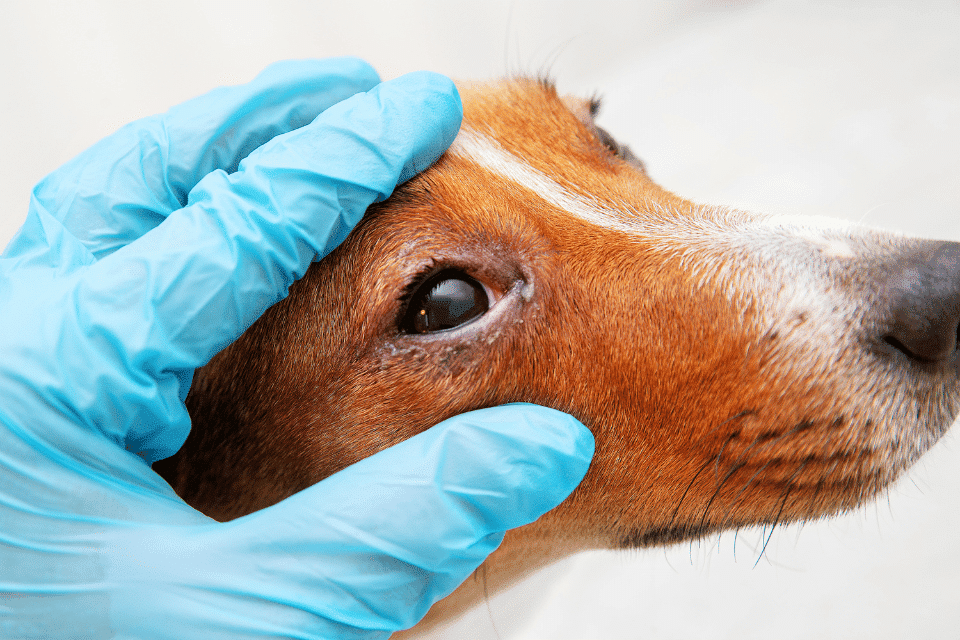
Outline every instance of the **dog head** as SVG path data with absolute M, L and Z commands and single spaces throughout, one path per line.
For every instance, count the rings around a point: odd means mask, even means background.
M 432 167 L 370 210 L 344 243 L 291 287 L 290 295 L 196 375 L 188 403 L 195 426 L 181 453 L 157 466 L 187 501 L 216 518 L 227 519 L 267 506 L 355 462 L 460 412 L 515 401 L 533 402 L 571 413 L 594 432 L 597 449 L 590 471 L 578 489 L 538 525 L 547 535 L 576 536 L 592 546 L 633 546 L 672 542 L 728 527 L 822 516 L 855 506 L 884 487 L 946 431 L 959 410 L 957 327 L 960 316 L 960 245 L 912 240 L 831 221 L 768 217 L 689 203 L 657 186 L 634 157 L 593 124 L 595 104 L 561 99 L 550 84 L 525 80 L 463 87 L 465 123 L 453 147 Z

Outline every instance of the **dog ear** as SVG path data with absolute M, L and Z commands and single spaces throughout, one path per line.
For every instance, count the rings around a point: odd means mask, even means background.
M 560 99 L 564 105 L 593 135 L 602 147 L 617 157 L 621 159 L 643 173 L 647 174 L 645 163 L 626 145 L 619 142 L 605 129 L 596 124 L 596 119 L 602 109 L 602 98 L 597 96 L 587 99 L 571 96 L 565 96 Z

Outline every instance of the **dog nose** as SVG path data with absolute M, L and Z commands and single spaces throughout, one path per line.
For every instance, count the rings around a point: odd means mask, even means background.
M 937 362 L 956 358 L 960 323 L 960 243 L 950 242 L 925 243 L 919 251 L 899 260 L 884 282 L 881 291 L 888 303 L 885 333 L 882 337 L 883 342 L 916 361 Z

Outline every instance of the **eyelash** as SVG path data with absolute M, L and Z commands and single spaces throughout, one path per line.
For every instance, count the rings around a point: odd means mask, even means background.
M 397 300 L 400 308 L 405 313 L 413 295 L 418 291 L 424 282 L 437 273 L 451 267 L 448 265 L 439 265 L 435 262 L 431 262 L 429 265 L 421 269 L 405 286 L 401 292 Z

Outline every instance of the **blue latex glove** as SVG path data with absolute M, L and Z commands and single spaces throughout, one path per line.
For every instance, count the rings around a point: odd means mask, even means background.
M 34 192 L 28 219 L 0 261 L 0 638 L 313 638 L 382 637 L 416 622 L 432 603 L 455 588 L 500 543 L 504 530 L 532 521 L 564 499 L 583 477 L 594 449 L 591 434 L 569 416 L 530 405 L 512 405 L 465 414 L 378 454 L 272 507 L 228 523 L 216 523 L 184 504 L 148 465 L 178 450 L 190 429 L 184 403 L 193 371 L 246 329 L 315 259 L 337 246 L 370 203 L 389 196 L 396 184 L 432 163 L 453 139 L 461 116 L 459 97 L 448 79 L 419 73 L 381 84 L 372 69 L 356 60 L 278 63 L 246 86 L 222 89 L 120 130 L 41 182 Z

